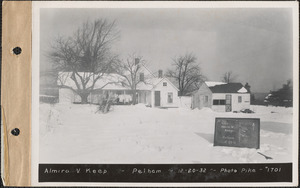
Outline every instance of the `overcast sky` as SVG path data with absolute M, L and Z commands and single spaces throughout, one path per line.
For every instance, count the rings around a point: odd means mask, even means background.
M 172 65 L 172 58 L 188 53 L 192 53 L 196 56 L 204 74 L 210 81 L 220 81 L 223 73 L 230 70 L 239 77 L 235 80 L 244 84 L 248 82 L 253 92 L 266 92 L 270 90 L 280 88 L 288 79 L 292 78 L 292 13 L 291 9 L 262 9 L 221 9 L 217 9 L 41 9 L 40 21 L 41 69 L 49 62 L 45 55 L 49 50 L 50 44 L 57 35 L 70 36 L 84 21 L 104 18 L 110 21 L 115 21 L 121 37 L 116 41 L 112 47 L 113 52 L 119 54 L 124 60 L 128 54 L 137 53 L 145 59 L 150 70 L 157 72 L 159 68 L 165 71 Z

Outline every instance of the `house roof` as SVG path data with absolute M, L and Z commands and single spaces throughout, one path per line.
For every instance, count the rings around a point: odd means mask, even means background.
M 227 84 L 225 82 L 221 82 L 209 81 L 205 81 L 205 84 L 209 87 L 214 87 L 212 86 Z
M 124 90 L 128 89 L 121 84 L 121 82 L 125 79 L 120 76 L 116 74 L 104 74 L 100 79 L 95 82 L 94 90 L 95 89 L 101 89 L 99 88 L 110 90 L 119 90 L 126 89 Z
M 161 78 L 153 78 L 157 80 L 155 80 L 156 83 L 153 88 L 155 88 L 158 84 L 164 80 L 165 81 L 166 81 L 171 85 L 178 91 L 180 90 L 170 81 L 170 80 L 165 77 Z
M 246 89 L 245 89 L 241 83 L 228 83 L 226 84 L 216 85 L 208 88 L 213 92 L 211 93 L 248 93 Z
M 161 78 L 148 78 L 150 79 L 145 79 L 145 81 L 143 82 L 139 82 L 137 85 L 137 89 L 140 90 L 151 90 L 163 79 Z
M 117 90 L 127 90 L 130 88 L 127 88 L 120 83 L 125 79 L 120 76 L 121 75 L 113 74 L 103 74 L 100 79 L 99 79 L 95 82 L 94 89 L 98 89 Z M 74 89 L 78 89 L 75 83 L 71 78 L 72 72 L 59 72 L 58 77 L 57 85 L 63 85 L 71 87 Z M 78 72 L 78 76 L 79 74 L 83 79 L 88 81 L 87 82 L 86 87 L 88 87 L 92 86 L 94 77 L 98 76 L 96 75 L 98 74 L 93 75 L 92 73 L 86 72 Z M 77 76 L 76 76 L 78 81 L 79 87 L 82 88 L 82 84 L 79 80 L 81 79 Z
M 103 74 L 100 79 L 99 79 L 95 82 L 94 89 L 118 90 L 130 90 L 130 87 L 123 84 L 121 83 L 123 82 L 127 82 L 125 78 L 117 74 Z M 145 79 L 145 82 L 139 82 L 137 85 L 137 90 L 151 90 L 155 88 L 160 82 L 164 80 L 169 82 L 172 86 L 178 90 L 178 88 L 171 83 L 167 78 L 159 78 L 153 77 L 155 78 L 151 78 Z M 77 87 L 74 82 L 71 78 L 72 72 L 60 72 L 59 74 L 59 78 L 57 84 L 60 85 L 64 85 L 77 89 Z M 84 77 L 88 77 L 92 74 L 90 73 L 79 72 L 78 74 Z M 87 87 L 91 86 L 93 81 L 93 76 L 91 76 L 90 79 L 87 84 Z M 63 80 L 63 83 L 60 83 L 61 80 Z M 82 87 L 80 83 L 79 81 L 80 87 Z

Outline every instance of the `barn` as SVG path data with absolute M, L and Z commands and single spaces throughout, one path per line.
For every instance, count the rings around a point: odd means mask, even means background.
M 239 111 L 243 109 L 250 109 L 250 93 L 244 87 L 241 83 L 233 83 L 213 82 L 203 82 L 199 89 L 192 93 L 192 109 L 198 108 L 199 109 L 206 107 L 210 108 L 215 111 L 222 112 L 232 112 Z

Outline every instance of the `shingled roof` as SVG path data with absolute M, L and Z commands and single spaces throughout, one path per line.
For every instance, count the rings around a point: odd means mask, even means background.
M 241 92 L 240 90 L 244 88 L 242 84 L 240 83 L 226 83 L 228 84 L 216 85 L 212 87 L 209 87 L 209 88 L 212 92 L 213 93 L 249 93 L 247 92 Z

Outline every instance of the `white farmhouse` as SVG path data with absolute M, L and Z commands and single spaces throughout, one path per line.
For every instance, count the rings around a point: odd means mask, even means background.
M 178 107 L 179 103 L 178 88 L 172 84 L 173 83 L 163 76 L 163 73 L 160 69 L 157 77 L 146 67 L 143 64 L 142 67 L 139 71 L 138 76 L 139 83 L 137 85 L 136 93 L 136 97 L 137 103 L 141 103 L 146 104 L 152 107 Z M 88 102 L 97 104 L 102 96 L 108 94 L 108 93 L 118 97 L 118 102 L 121 104 L 128 104 L 132 103 L 132 93 L 131 88 L 121 83 L 124 82 L 124 78 L 117 74 L 103 74 L 100 79 L 95 82 L 94 88 L 88 97 Z M 80 96 L 73 91 L 77 89 L 77 87 L 74 81 L 71 77 L 72 73 L 70 72 L 60 72 L 58 77 L 58 81 L 57 83 L 60 88 L 59 91 L 59 103 L 80 103 Z M 79 75 L 84 76 L 89 73 L 80 72 Z M 67 86 L 73 89 L 67 88 L 61 86 Z M 92 83 L 92 76 L 90 82 Z
M 250 109 L 250 94 L 244 87 L 241 83 L 234 83 L 212 82 L 204 82 L 197 91 L 192 94 L 192 108 L 198 108 L 200 109 L 206 107 L 211 108 L 215 111 L 224 112 L 239 111 L 243 109 Z

